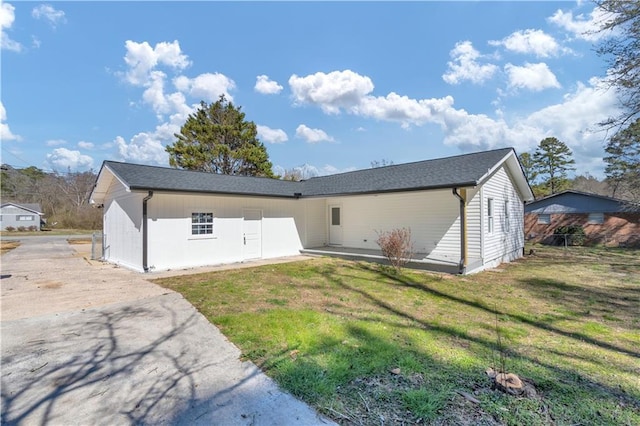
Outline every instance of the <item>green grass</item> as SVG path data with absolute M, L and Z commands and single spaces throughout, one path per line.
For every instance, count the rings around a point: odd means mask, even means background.
M 256 363 L 282 387 L 342 424 L 379 424 L 382 417 L 388 421 L 451 424 L 640 424 L 640 338 L 638 316 L 640 309 L 640 252 L 629 250 L 537 247 L 537 254 L 503 267 L 501 271 L 459 277 L 405 270 L 399 277 L 376 265 L 325 258 L 299 262 L 157 280 L 162 285 L 179 291 L 242 350 L 243 357 Z M 500 333 L 508 370 L 533 383 L 539 395 L 531 398 L 517 398 L 492 390 L 484 372 L 487 367 L 499 367 L 496 326 Z M 465 400 L 461 392 L 480 400 L 479 405 Z

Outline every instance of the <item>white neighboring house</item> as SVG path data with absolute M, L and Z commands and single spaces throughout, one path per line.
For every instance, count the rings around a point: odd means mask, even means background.
M 534 198 L 514 150 L 507 148 L 445 158 L 395 165 L 314 178 L 299 182 L 262 178 L 224 175 L 107 161 L 103 163 L 91 196 L 92 203 L 104 209 L 104 260 L 142 272 L 167 270 L 245 261 L 251 259 L 291 256 L 303 252 L 325 254 L 347 253 L 352 257 L 381 259 L 376 240 L 379 232 L 405 227 L 411 228 L 415 252 L 413 265 L 464 274 L 480 271 L 521 257 L 524 249 L 524 202 Z
M 5 230 L 9 227 L 13 228 L 15 230 L 22 227 L 29 229 L 40 230 L 43 213 L 39 204 L 30 204 L 7 202 L 9 203 L 2 203 L 0 207 L 0 229 Z

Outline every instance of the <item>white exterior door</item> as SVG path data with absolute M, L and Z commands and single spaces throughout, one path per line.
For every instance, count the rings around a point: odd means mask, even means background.
M 262 230 L 262 211 L 254 209 L 243 209 L 243 259 L 253 259 L 262 257 L 262 242 L 261 238 Z
M 341 206 L 333 205 L 329 207 L 329 245 L 342 245 L 342 239 L 343 235 L 342 228 L 342 223 Z

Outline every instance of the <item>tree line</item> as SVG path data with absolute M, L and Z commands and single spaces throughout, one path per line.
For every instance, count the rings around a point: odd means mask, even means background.
M 97 177 L 93 171 L 60 173 L 56 172 L 46 172 L 34 166 L 18 169 L 4 163 L 1 167 L 1 191 L 2 203 L 12 202 L 19 203 L 38 203 L 42 208 L 46 222 L 45 228 L 80 229 L 102 229 L 102 211 L 89 205 L 89 198 Z

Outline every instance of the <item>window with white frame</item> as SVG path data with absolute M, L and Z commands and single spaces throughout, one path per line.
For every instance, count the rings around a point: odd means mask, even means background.
M 540 224 L 550 224 L 551 222 L 551 218 L 550 214 L 538 214 L 538 219 L 537 223 Z
M 34 220 L 34 216 L 32 215 L 16 215 L 16 221 L 32 221 Z
M 488 233 L 492 233 L 493 232 L 494 224 L 493 222 L 494 218 L 494 202 L 493 198 L 488 198 L 487 201 L 487 214 L 488 222 L 487 220 L 488 228 Z
M 510 219 L 509 202 L 507 199 L 504 204 L 504 232 L 510 232 Z
M 192 235 L 202 235 L 213 234 L 213 212 L 193 212 L 192 215 L 191 227 L 191 231 Z
M 604 222 L 604 213 L 589 213 L 588 218 L 588 223 L 591 224 L 603 224 Z

